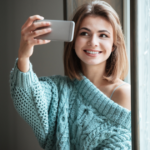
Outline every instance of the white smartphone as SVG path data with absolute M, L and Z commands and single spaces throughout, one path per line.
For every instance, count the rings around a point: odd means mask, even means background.
M 50 26 L 37 28 L 36 30 L 41 29 L 47 28 L 51 28 L 53 30 L 49 33 L 48 33 L 35 37 L 35 39 L 41 39 L 45 40 L 58 41 L 58 40 L 61 41 L 71 42 L 73 39 L 74 33 L 74 29 L 75 25 L 74 21 L 70 21 L 58 20 L 52 20 L 45 19 L 41 20 L 36 20 L 33 22 L 50 22 L 51 24 Z

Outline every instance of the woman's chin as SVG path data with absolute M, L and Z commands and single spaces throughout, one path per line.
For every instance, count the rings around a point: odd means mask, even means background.
M 102 62 L 98 62 L 94 61 L 95 62 L 91 61 L 93 62 L 89 61 L 91 62 L 84 61 L 83 63 L 85 64 L 83 65 L 94 66 L 102 64 Z

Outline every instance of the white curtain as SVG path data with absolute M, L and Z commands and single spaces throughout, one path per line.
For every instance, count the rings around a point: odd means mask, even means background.
M 138 16 L 138 21 L 139 27 L 138 25 L 139 37 L 138 36 L 139 43 L 138 41 L 139 53 L 138 59 L 139 67 L 139 101 L 140 127 L 140 149 L 143 150 L 150 150 L 150 0 L 139 0 L 138 7 L 139 7 Z

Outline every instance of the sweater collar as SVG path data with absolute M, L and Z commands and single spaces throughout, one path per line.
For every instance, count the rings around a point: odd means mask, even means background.
M 84 78 L 80 81 L 76 79 L 73 81 L 78 91 L 86 100 L 87 105 L 90 105 L 98 111 L 99 113 L 100 114 L 113 121 L 120 124 L 125 127 L 131 130 L 131 111 L 121 106 L 113 101 L 108 97 L 101 91 L 85 76 L 81 73 L 81 76 Z

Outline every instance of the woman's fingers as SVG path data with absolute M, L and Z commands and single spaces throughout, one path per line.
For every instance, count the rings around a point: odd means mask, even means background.
M 33 39 L 33 41 L 31 41 L 35 44 L 33 45 L 40 45 L 45 44 L 51 42 L 51 40 L 47 40 L 37 39 Z
M 33 21 L 38 20 L 43 20 L 45 18 L 39 15 L 33 15 L 35 16 L 30 16 L 22 27 L 21 29 L 23 29 L 28 27 L 32 25 L 33 23 Z
M 28 30 L 25 32 L 29 32 L 37 30 L 36 29 L 40 30 L 45 28 L 46 27 L 50 26 L 51 25 L 50 22 L 42 21 L 44 22 L 36 22 L 32 24 L 29 28 L 28 28 L 24 30 Z
M 36 36 L 44 34 L 51 32 L 51 29 L 49 28 L 43 28 L 43 26 L 48 27 L 46 26 L 50 26 L 50 23 L 45 21 L 43 22 L 44 21 L 40 22 L 34 22 L 34 21 L 42 18 L 42 17 L 38 15 L 33 15 L 35 16 L 30 16 L 23 26 L 22 27 L 21 33 L 22 37 L 25 41 L 27 41 L 28 44 L 33 42 L 34 41 L 35 44 L 35 40 L 33 40 L 34 37 L 38 37 Z M 39 43 L 41 42 L 37 40 L 36 42 L 40 42 Z M 35 30 L 38 29 L 40 30 Z
M 27 37 L 33 38 L 38 36 L 41 35 L 48 33 L 52 32 L 51 31 L 51 29 L 50 28 L 46 28 L 46 29 L 37 30 L 29 32 L 28 33 Z
M 52 40 L 48 40 L 36 39 L 32 39 L 28 40 L 28 45 L 34 45 L 32 46 L 36 45 L 40 45 L 45 44 L 50 42 Z

